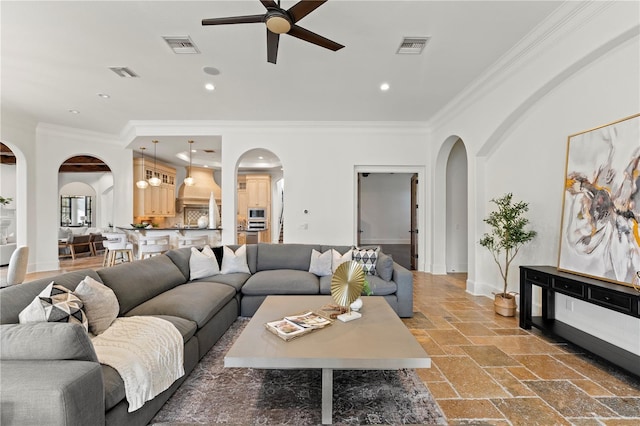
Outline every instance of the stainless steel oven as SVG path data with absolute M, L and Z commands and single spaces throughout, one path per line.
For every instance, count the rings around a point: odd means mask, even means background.
M 267 224 L 265 220 L 253 220 L 249 219 L 247 223 L 247 230 L 253 231 L 257 231 L 266 230 L 267 228 Z

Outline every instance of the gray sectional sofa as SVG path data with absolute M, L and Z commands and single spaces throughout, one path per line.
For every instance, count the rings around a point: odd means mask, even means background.
M 308 272 L 312 250 L 324 251 L 333 248 L 343 254 L 351 247 L 302 244 L 247 245 L 247 261 L 251 274 L 239 273 L 222 274 L 190 281 L 189 259 L 192 251 L 188 248 L 172 250 L 162 255 L 95 271 L 86 269 L 0 289 L 0 424 L 5 425 L 146 425 L 201 359 L 239 316 L 252 316 L 268 294 L 330 294 L 331 276 L 318 277 Z M 18 314 L 52 281 L 73 291 L 87 275 L 111 288 L 118 299 L 120 316 L 156 316 L 171 322 L 181 333 L 184 343 L 184 376 L 174 382 L 172 386 L 139 409 L 129 413 L 122 379 L 114 368 L 99 364 L 89 336 L 81 325 L 56 323 L 19 324 Z M 411 272 L 394 263 L 389 281 L 376 276 L 368 277 L 376 295 L 383 296 L 402 318 L 412 316 L 413 281 Z

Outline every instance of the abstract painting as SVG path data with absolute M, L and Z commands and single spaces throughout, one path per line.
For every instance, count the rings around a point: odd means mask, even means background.
M 564 271 L 625 285 L 631 286 L 636 272 L 640 270 L 640 232 L 637 224 L 640 219 L 640 113 L 615 122 L 569 136 L 568 141 L 558 269 Z

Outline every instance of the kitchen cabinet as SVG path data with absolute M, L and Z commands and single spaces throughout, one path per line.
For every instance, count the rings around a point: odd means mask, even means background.
M 134 185 L 134 217 L 171 217 L 175 216 L 175 185 L 176 173 L 175 168 L 170 167 L 161 163 L 156 163 L 154 172 L 154 163 L 148 160 L 144 162 L 144 167 L 141 159 L 134 159 L 134 180 L 137 181 L 143 176 L 147 180 L 155 175 L 161 179 L 161 184 L 157 187 L 149 186 L 145 189 L 141 189 Z
M 248 207 L 264 207 L 269 208 L 271 204 L 270 196 L 271 194 L 271 179 L 269 175 L 264 175 L 252 174 L 250 175 L 246 175 L 246 185 L 247 201 Z

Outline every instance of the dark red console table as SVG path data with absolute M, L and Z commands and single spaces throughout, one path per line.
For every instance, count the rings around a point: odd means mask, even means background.
M 635 318 L 640 318 L 640 292 L 630 287 L 610 283 L 558 271 L 556 267 L 548 266 L 520 266 L 520 328 L 527 329 L 533 327 L 558 336 L 592 353 L 597 355 L 622 368 L 640 377 L 640 356 L 612 344 L 555 319 L 555 293 L 559 293 L 593 304 L 628 315 Z M 534 285 L 542 288 L 542 315 L 532 317 L 532 291 Z

